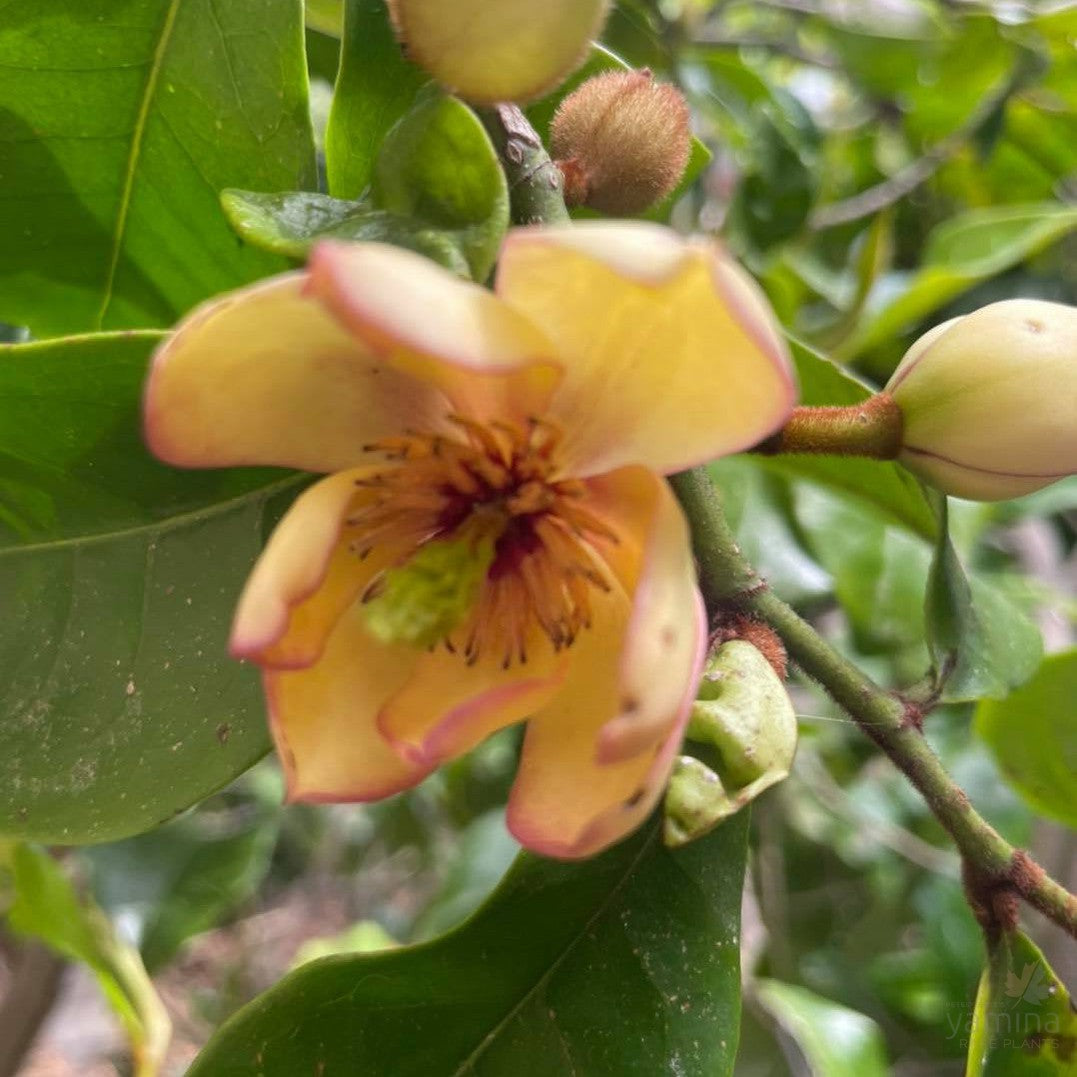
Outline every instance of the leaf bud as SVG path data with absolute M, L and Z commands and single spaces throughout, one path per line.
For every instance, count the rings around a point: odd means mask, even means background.
M 601 31 L 609 6 L 609 0 L 513 0 L 388 0 L 391 21 L 410 58 L 457 95 L 471 102 L 484 104 L 535 99 L 555 88 L 582 62 L 593 38 Z
M 900 461 L 929 484 L 950 495 L 980 501 L 1000 500 L 1030 493 L 1077 471 L 1077 308 L 1039 300 L 1016 299 L 995 303 L 931 329 L 910 348 L 885 388 L 904 416 Z
M 560 103 L 551 125 L 551 152 L 565 179 L 565 198 L 570 206 L 584 205 L 613 216 L 629 216 L 642 213 L 673 191 L 682 177 L 691 152 L 690 114 L 683 95 L 672 85 L 655 81 L 649 70 L 608 72 L 589 79 Z

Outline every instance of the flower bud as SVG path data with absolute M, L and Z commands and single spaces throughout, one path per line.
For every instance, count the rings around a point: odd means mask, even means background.
M 688 106 L 679 91 L 670 84 L 655 82 L 650 70 L 608 72 L 588 80 L 562 101 L 551 124 L 551 153 L 565 177 L 565 197 L 569 205 L 585 205 L 615 217 L 642 213 L 674 190 L 684 172 L 691 150 Z
M 703 834 L 788 775 L 795 753 L 798 729 L 794 709 L 782 682 L 765 655 L 743 639 L 722 644 L 707 664 L 697 699 L 693 707 L 687 734 L 689 739 L 707 745 L 718 761 L 713 770 L 700 760 L 683 755 L 675 765 L 665 800 L 665 842 L 677 847 Z
M 999 302 L 933 328 L 909 349 L 886 388 L 903 413 L 903 443 L 899 460 L 923 480 L 948 494 L 975 500 L 999 500 L 1030 493 L 1077 471 L 1077 308 L 1043 301 L 1018 299 Z
M 583 59 L 591 41 L 600 31 L 608 9 L 609 0 L 481 0 L 388 0 L 393 25 L 410 58 L 450 90 L 469 101 L 479 103 L 531 100 L 555 88 Z

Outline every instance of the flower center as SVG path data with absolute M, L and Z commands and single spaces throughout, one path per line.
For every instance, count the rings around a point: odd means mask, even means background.
M 503 666 L 527 661 L 527 648 L 537 626 L 557 651 L 572 644 L 580 631 L 591 624 L 593 592 L 611 588 L 595 544 L 617 542 L 616 535 L 584 505 L 586 486 L 582 481 L 556 477 L 560 430 L 549 422 L 533 419 L 522 425 L 498 422 L 485 424 L 455 414 L 449 417 L 459 433 L 448 435 L 409 434 L 373 443 L 366 450 L 384 455 L 388 466 L 357 483 L 370 497 L 348 522 L 353 534 L 352 548 L 364 558 L 376 547 L 386 545 L 411 551 L 404 559 L 376 576 L 363 595 L 370 627 L 381 638 L 431 646 L 440 642 L 472 664 L 489 651 L 500 653 Z

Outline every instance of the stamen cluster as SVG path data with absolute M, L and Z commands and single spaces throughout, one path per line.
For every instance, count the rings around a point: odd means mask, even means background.
M 476 558 L 492 544 L 493 557 L 470 610 L 441 642 L 472 665 L 492 647 L 503 647 L 502 665 L 526 661 L 538 628 L 556 651 L 571 645 L 581 630 L 592 625 L 592 591 L 608 592 L 611 586 L 600 549 L 618 540 L 608 525 L 583 505 L 586 486 L 581 480 L 558 478 L 557 451 L 562 435 L 554 424 L 534 418 L 521 425 L 505 422 L 482 423 L 457 414 L 449 417 L 458 434 L 407 434 L 370 444 L 366 451 L 383 455 L 389 465 L 356 483 L 367 496 L 359 510 L 347 522 L 352 534 L 351 548 L 364 559 L 377 546 L 401 551 L 396 565 L 406 565 L 419 549 L 432 542 L 466 543 Z M 365 591 L 364 602 L 380 595 L 386 575 L 382 571 Z

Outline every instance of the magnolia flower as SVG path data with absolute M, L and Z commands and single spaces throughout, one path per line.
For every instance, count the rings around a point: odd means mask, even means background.
M 904 431 L 900 461 L 927 482 L 950 495 L 976 500 L 998 500 L 1028 494 L 1077 471 L 1077 308 L 1039 300 L 1014 299 L 995 303 L 940 325 L 925 333 L 908 351 L 885 389 L 902 410 Z
M 269 540 L 238 604 L 231 653 L 262 666 L 272 729 L 293 801 L 367 801 L 406 789 L 501 727 L 529 718 L 507 816 L 512 833 L 527 847 L 559 858 L 589 855 L 628 833 L 650 813 L 668 777 L 697 686 L 707 635 L 685 520 L 662 475 L 753 444 L 784 422 L 795 391 L 786 350 L 767 305 L 747 275 L 709 242 L 687 242 L 655 224 L 596 223 L 516 230 L 505 242 L 493 293 L 454 277 L 416 254 L 380 244 L 321 243 L 305 271 L 280 276 L 212 301 L 190 315 L 156 354 L 146 393 L 146 434 L 155 454 L 180 466 L 282 465 L 328 474 L 299 497 Z

